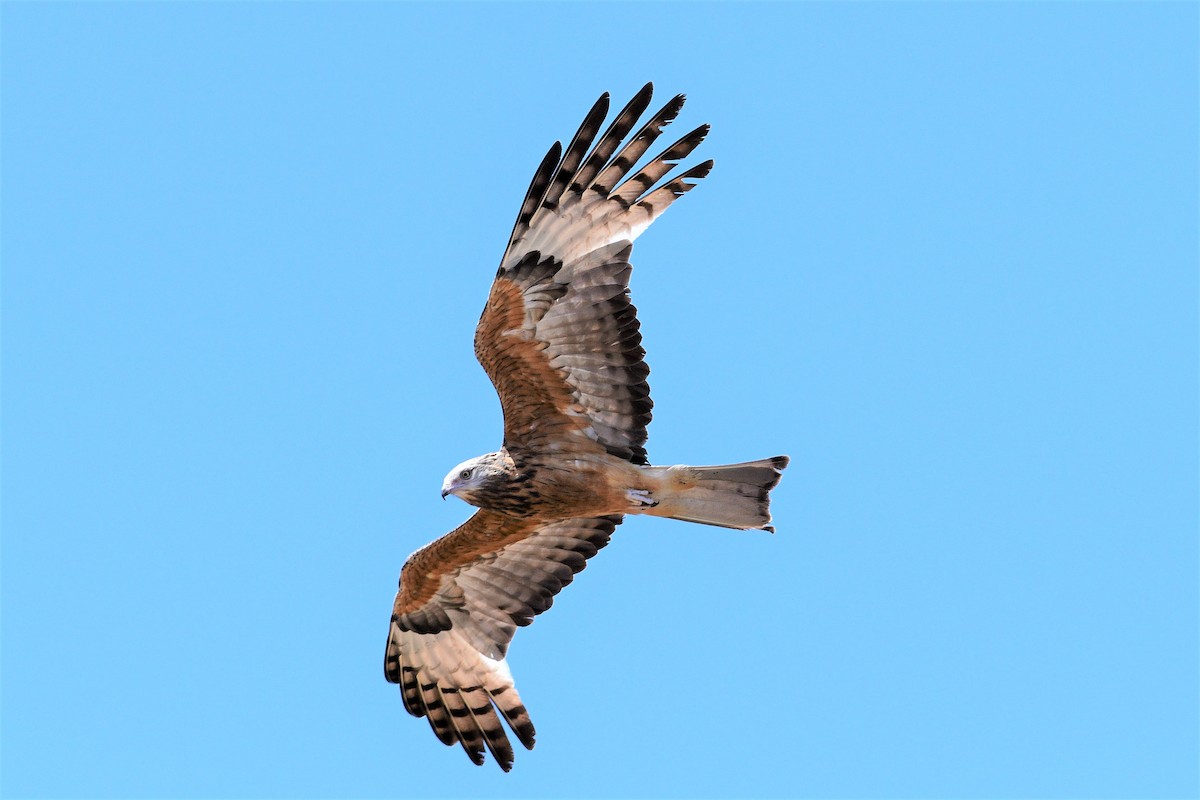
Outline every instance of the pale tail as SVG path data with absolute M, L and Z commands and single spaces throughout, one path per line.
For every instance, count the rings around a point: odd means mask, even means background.
M 655 478 L 658 485 L 651 493 L 657 505 L 642 512 L 650 515 L 737 529 L 762 529 L 774 532 L 769 509 L 769 492 L 780 480 L 782 471 L 789 463 L 789 456 L 779 456 L 768 459 L 722 466 L 701 466 L 643 467 L 644 472 Z

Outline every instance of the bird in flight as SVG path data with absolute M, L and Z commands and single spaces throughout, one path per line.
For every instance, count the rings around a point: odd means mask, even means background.
M 708 124 L 691 131 L 631 175 L 634 166 L 683 107 L 684 95 L 674 97 L 625 141 L 651 102 L 653 86 L 647 83 L 596 140 L 609 108 L 608 93 L 598 98 L 565 151 L 557 141 L 542 160 L 527 191 L 474 335 L 475 354 L 497 390 L 503 413 L 503 447 L 458 465 L 445 477 L 441 496 L 453 495 L 480 509 L 461 526 L 412 554 L 402 568 L 386 646 L 385 676 L 400 687 L 405 709 L 426 719 L 445 745 L 460 744 L 474 764 L 483 764 L 487 749 L 506 773 L 515 757 L 500 718 L 528 750 L 533 748 L 535 731 L 505 660 L 516 627 L 529 624 L 608 541 L 625 514 L 643 514 L 731 528 L 770 530 L 769 495 L 788 463 L 787 455 L 725 466 L 650 466 L 645 447 L 652 406 L 636 310 L 629 298 L 632 242 L 677 199 L 711 171 L 709 160 L 659 182 L 707 136 Z

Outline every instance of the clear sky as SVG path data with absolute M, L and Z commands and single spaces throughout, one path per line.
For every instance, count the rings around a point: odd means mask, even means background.
M 1198 794 L 1197 281 L 1198 6 L 1193 3 L 583 4 L 3 3 L 2 22 L 3 336 L 3 794 L 7 797 L 1184 797 Z M 408 553 L 466 519 L 469 507 L 437 498 L 447 469 L 500 443 L 499 405 L 471 350 L 472 331 L 528 179 L 551 141 L 569 137 L 601 91 L 623 104 L 646 81 L 690 99 L 672 134 L 713 123 L 693 161 L 714 157 L 716 170 L 637 242 L 633 279 L 657 401 L 648 452 L 655 463 L 717 463 L 788 453 L 794 460 L 775 496 L 776 536 L 632 518 L 547 614 L 517 635 L 509 660 L 539 735 L 508 776 L 441 745 L 382 677 L 383 648 L 398 571 Z

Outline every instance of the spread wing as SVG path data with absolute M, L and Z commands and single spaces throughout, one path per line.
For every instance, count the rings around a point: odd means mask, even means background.
M 569 520 L 537 525 L 482 509 L 456 530 L 415 553 L 404 565 L 393 612 L 385 658 L 386 680 L 400 684 L 405 708 L 412 716 L 426 716 L 436 736 L 446 745 L 460 744 L 474 763 L 482 765 L 486 746 L 503 770 L 510 771 L 514 758 L 513 749 L 501 725 L 501 716 L 526 749 L 533 748 L 535 732 L 504 658 L 516 627 L 530 624 L 535 616 L 550 607 L 554 597 L 586 565 L 586 560 L 607 544 L 621 516 Z
M 476 332 L 475 353 L 498 391 L 504 415 L 504 447 L 512 450 L 603 451 L 639 464 L 646 463 L 645 441 L 652 408 L 638 320 L 628 292 L 632 242 L 664 210 L 710 171 L 713 162 L 705 161 L 652 189 L 705 138 L 709 126 L 696 128 L 631 175 L 632 168 L 683 106 L 683 94 L 675 97 L 624 143 L 651 100 L 652 84 L 647 84 L 595 141 L 610 104 L 607 93 L 596 102 L 565 151 L 557 141 L 539 166 L 524 200 Z

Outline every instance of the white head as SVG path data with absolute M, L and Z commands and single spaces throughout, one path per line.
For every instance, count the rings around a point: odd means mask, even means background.
M 454 495 L 476 506 L 472 496 L 475 491 L 483 487 L 496 478 L 504 474 L 505 470 L 499 453 L 489 453 L 461 463 L 454 467 L 444 479 L 441 492 L 443 499 L 449 495 Z

